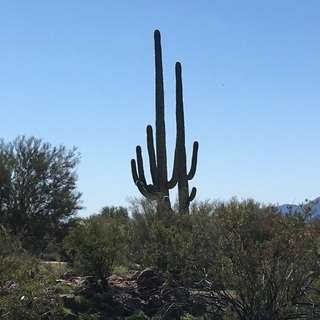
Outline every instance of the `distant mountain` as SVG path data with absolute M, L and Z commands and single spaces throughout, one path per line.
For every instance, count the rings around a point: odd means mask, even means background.
M 289 204 L 285 204 L 281 205 L 278 207 L 280 212 L 282 213 L 297 212 L 302 212 L 306 210 L 309 206 L 311 209 L 311 213 L 312 219 L 319 219 L 320 217 L 320 197 L 317 198 L 313 200 L 309 201 L 308 201 L 300 205 Z

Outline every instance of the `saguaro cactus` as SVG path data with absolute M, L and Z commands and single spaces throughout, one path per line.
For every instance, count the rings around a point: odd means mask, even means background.
M 198 146 L 198 142 L 194 142 L 191 168 L 188 175 L 186 171 L 186 161 L 185 138 L 183 100 L 182 90 L 181 67 L 181 63 L 176 63 L 176 115 L 177 131 L 174 164 L 172 177 L 168 182 L 165 125 L 163 75 L 162 61 L 161 42 L 160 32 L 157 29 L 154 34 L 155 50 L 155 75 L 156 97 L 155 101 L 156 107 L 156 150 L 154 146 L 153 130 L 151 125 L 147 125 L 147 146 L 152 180 L 152 184 L 147 184 L 145 176 L 141 149 L 140 145 L 136 147 L 136 154 L 137 160 L 131 159 L 131 166 L 133 179 L 139 190 L 144 196 L 150 199 L 157 200 L 159 205 L 165 204 L 170 208 L 169 190 L 175 187 L 178 182 L 179 198 L 179 211 L 187 214 L 190 202 L 194 199 L 197 190 L 193 188 L 189 196 L 188 180 L 191 180 L 194 176 L 196 169 Z

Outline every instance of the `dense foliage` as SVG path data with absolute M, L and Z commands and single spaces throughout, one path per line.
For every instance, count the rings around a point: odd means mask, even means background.
M 81 195 L 76 188 L 77 177 L 75 169 L 80 160 L 75 148 L 68 150 L 65 146 L 53 147 L 48 143 L 44 143 L 39 139 L 20 136 L 12 142 L 6 143 L 1 139 L 0 144 L 0 223 L 21 239 L 24 247 L 33 252 L 38 252 L 44 249 L 49 242 L 60 236 L 63 223 L 75 214 L 80 207 L 80 199 Z
M 18 319 L 33 320 L 42 319 L 43 314 L 50 313 L 52 319 L 60 319 L 62 314 L 62 307 L 58 300 L 50 294 L 54 282 L 50 275 L 43 270 L 39 260 L 31 256 L 23 250 L 17 238 L 10 236 L 9 232 L 4 227 L 0 225 L 0 318 L 6 320 L 14 320 Z
M 217 227 L 219 231 L 217 258 L 214 271 L 220 285 L 215 292 L 233 312 L 236 319 L 296 319 L 301 318 L 313 319 L 320 316 L 319 310 L 320 297 L 318 293 L 320 272 L 319 259 L 319 221 L 309 221 L 306 213 L 300 213 L 285 215 L 280 215 L 272 207 L 264 207 L 251 200 L 240 203 L 233 200 L 228 203 L 219 205 L 217 209 Z
M 94 215 L 89 218 L 85 219 L 79 221 L 76 227 L 71 229 L 71 230 L 65 239 L 65 246 L 71 258 L 71 261 L 75 270 L 84 275 L 89 274 L 99 278 L 104 286 L 106 286 L 106 279 L 111 273 L 117 263 L 122 256 L 123 246 L 124 230 L 122 227 L 122 217 L 108 217 L 103 214 L 98 215 Z
M 280 214 L 275 207 L 262 205 L 250 199 L 240 202 L 235 199 L 222 203 L 200 203 L 193 206 L 189 215 L 182 215 L 172 211 L 160 216 L 154 203 L 144 199 L 140 200 L 134 199 L 131 208 L 132 216 L 129 222 L 129 230 L 127 238 L 128 258 L 134 263 L 144 266 L 154 266 L 166 274 L 169 280 L 186 286 L 199 285 L 203 291 L 212 294 L 215 298 L 206 302 L 215 312 L 216 317 L 220 316 L 229 319 L 312 319 L 320 316 L 320 284 L 319 280 L 320 272 L 319 256 L 320 252 L 319 221 L 310 219 L 308 212 Z

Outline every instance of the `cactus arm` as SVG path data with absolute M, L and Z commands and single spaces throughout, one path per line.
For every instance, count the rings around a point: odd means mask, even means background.
M 191 167 L 189 172 L 187 176 L 189 181 L 190 180 L 193 179 L 194 176 L 196 171 L 197 161 L 198 152 L 199 144 L 196 140 L 193 144 L 193 151 L 192 156 Z
M 157 168 L 155 151 L 153 139 L 153 133 L 152 126 L 148 125 L 150 126 L 147 126 L 147 147 L 149 158 L 150 169 L 152 180 L 154 185 L 158 185 Z
M 197 190 L 194 186 L 191 191 L 190 195 L 188 199 L 189 203 L 194 200 L 194 199 L 196 195 Z
M 136 153 L 137 161 L 134 159 L 131 160 L 131 166 L 132 176 L 135 184 L 138 185 L 138 183 L 142 185 L 146 185 L 147 184 L 146 181 L 144 171 L 142 153 L 141 148 L 142 147 L 138 146 L 136 148 Z
M 143 182 L 141 183 L 146 184 L 145 176 L 144 172 L 142 154 L 141 148 L 142 147 L 138 146 L 136 148 L 136 155 L 137 161 L 134 159 L 131 160 L 131 170 L 134 183 L 137 184 L 138 181 Z
M 131 170 L 134 183 L 136 184 L 139 179 L 136 167 L 136 163 L 135 159 L 132 159 L 131 162 Z
M 179 178 L 178 169 L 178 154 L 177 149 L 176 147 L 174 159 L 174 163 L 172 175 L 171 179 L 169 180 L 167 184 L 167 188 L 170 189 L 174 188 L 178 182 L 178 176 Z
M 137 164 L 138 172 L 138 180 L 140 181 L 144 184 L 146 184 L 146 181 L 144 171 L 143 161 L 141 147 L 139 146 L 137 146 L 136 149 Z
M 137 164 L 135 159 L 131 159 L 131 167 L 132 175 L 134 182 L 138 188 L 142 195 L 150 199 L 156 200 L 159 196 L 158 197 L 157 187 L 153 185 L 147 185 L 144 173 L 143 166 L 141 150 L 141 146 L 137 146 L 136 150 L 137 154 Z M 137 168 L 138 166 L 138 170 L 137 172 Z

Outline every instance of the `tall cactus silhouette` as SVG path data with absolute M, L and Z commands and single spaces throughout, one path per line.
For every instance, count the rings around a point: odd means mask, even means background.
M 189 213 L 189 205 L 196 195 L 196 188 L 193 188 L 189 196 L 188 180 L 190 180 L 194 177 L 196 169 L 198 148 L 198 142 L 194 142 L 193 149 L 191 168 L 187 175 L 186 162 L 185 135 L 181 69 L 181 64 L 177 61 L 176 66 L 176 123 L 177 127 L 174 163 L 172 177 L 168 182 L 166 143 L 164 103 L 163 71 L 162 64 L 161 39 L 160 32 L 157 29 L 154 33 L 155 55 L 155 75 L 156 97 L 155 101 L 156 107 L 156 150 L 154 144 L 153 130 L 151 125 L 147 125 L 147 148 L 148 152 L 152 184 L 147 184 L 144 171 L 143 161 L 141 147 L 136 146 L 136 156 L 137 160 L 131 159 L 131 166 L 133 179 L 139 190 L 146 198 L 158 201 L 158 206 L 161 207 L 164 205 L 170 209 L 169 190 L 173 188 L 178 184 L 179 212 L 184 213 Z
M 179 212 L 182 213 L 189 213 L 189 205 L 191 201 L 195 198 L 197 188 L 193 187 L 190 194 L 189 196 L 189 191 L 188 180 L 191 180 L 194 176 L 196 171 L 198 148 L 199 144 L 196 140 L 193 144 L 193 150 L 190 170 L 187 175 L 187 162 L 186 158 L 185 137 L 184 117 L 183 102 L 182 71 L 181 65 L 178 61 L 175 66 L 176 80 L 176 139 L 175 156 L 174 163 L 173 176 L 177 176 L 178 184 Z

